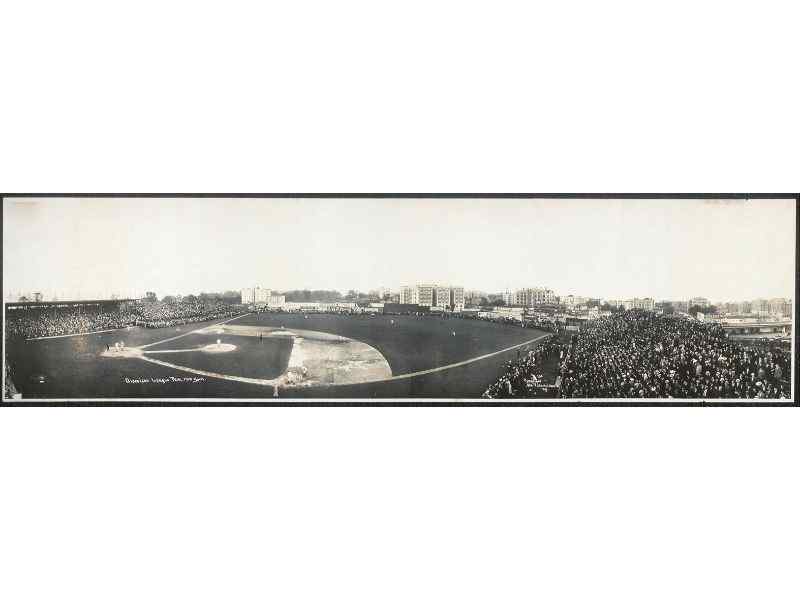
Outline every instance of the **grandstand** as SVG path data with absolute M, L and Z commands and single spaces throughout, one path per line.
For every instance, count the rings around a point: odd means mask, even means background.
M 142 301 L 138 299 L 126 298 L 123 299 L 68 300 L 38 301 L 8 302 L 4 302 L 6 311 L 29 311 L 63 309 L 76 309 L 104 311 L 106 312 L 115 310 L 120 311 L 129 310 L 138 303 Z

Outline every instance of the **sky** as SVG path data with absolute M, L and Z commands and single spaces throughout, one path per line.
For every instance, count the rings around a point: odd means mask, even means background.
M 548 286 L 558 295 L 571 294 L 608 299 L 651 296 L 657 300 L 701 296 L 717 301 L 793 296 L 795 269 L 795 203 L 791 200 L 722 200 L 380 199 L 10 198 L 3 205 L 3 294 L 42 291 L 48 300 L 54 294 L 61 298 L 127 296 L 153 291 L 159 296 L 260 286 L 278 290 L 301 289 L 367 290 L 423 282 L 439 282 L 492 293 L 520 287 Z

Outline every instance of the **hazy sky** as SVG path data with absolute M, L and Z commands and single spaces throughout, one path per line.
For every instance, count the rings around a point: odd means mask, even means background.
M 523 286 L 548 286 L 560 295 L 574 294 L 608 298 L 647 297 L 676 300 L 698 295 L 717 301 L 769 297 L 792 297 L 794 285 L 795 202 L 787 200 L 715 201 L 708 200 L 314 199 L 111 199 L 5 199 L 3 210 L 3 293 L 40 291 L 65 296 L 127 295 L 152 290 L 159 295 L 233 289 L 256 285 L 281 290 L 300 288 L 368 290 L 424 281 L 443 282 L 491 292 Z

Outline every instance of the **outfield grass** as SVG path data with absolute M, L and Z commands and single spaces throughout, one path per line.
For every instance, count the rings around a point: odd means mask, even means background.
M 538 335 L 539 331 L 481 321 L 454 318 L 398 316 L 381 315 L 376 317 L 318 314 L 303 315 L 299 314 L 262 313 L 248 316 L 236 321 L 235 325 L 259 325 L 313 330 L 340 335 L 370 344 L 384 355 L 395 375 L 419 371 L 455 363 L 524 342 Z

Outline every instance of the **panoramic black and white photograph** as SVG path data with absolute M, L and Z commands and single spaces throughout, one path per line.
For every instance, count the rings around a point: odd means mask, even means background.
M 792 402 L 796 205 L 795 199 L 451 197 L 8 197 L 3 204 L 4 401 L 174 400 L 267 402 L 373 400 L 494 402 L 679 401 Z
M 2 205 L 2 390 L 0 410 L 0 600 L 800 600 L 800 477 L 800 399 L 796 340 L 800 215 L 800 85 L 797 36 L 800 2 L 520 0 L 395 2 L 298 0 L 0 2 L 0 201 Z

